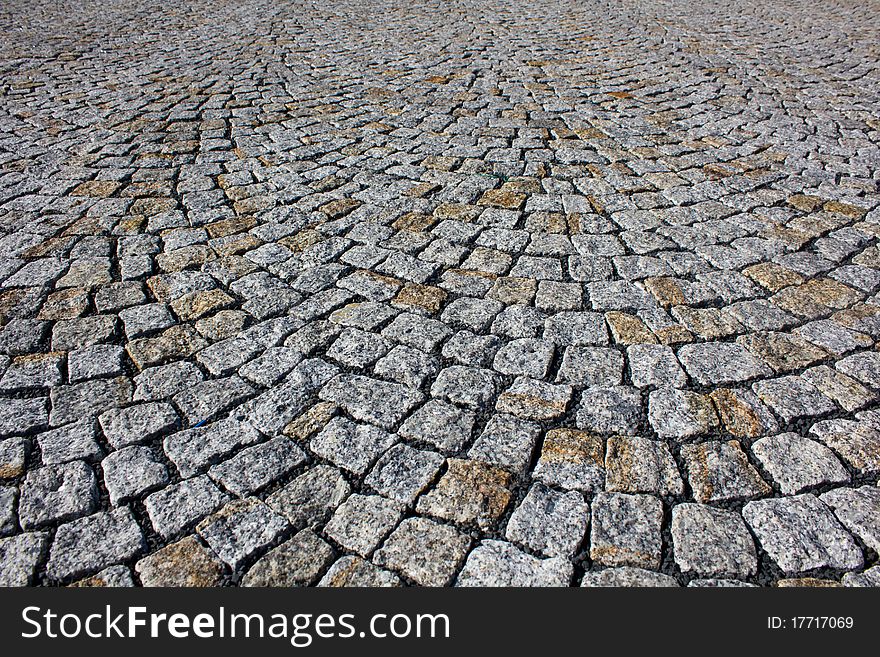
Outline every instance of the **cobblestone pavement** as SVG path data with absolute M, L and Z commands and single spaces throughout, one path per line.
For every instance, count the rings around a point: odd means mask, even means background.
M 729 0 L 338 1 L 218 0 L 189 2 L 4 0 L 0 12 L 0 578 L 2 584 L 213 585 L 879 585 L 880 536 L 880 249 L 880 5 L 876 0 L 778 1 Z

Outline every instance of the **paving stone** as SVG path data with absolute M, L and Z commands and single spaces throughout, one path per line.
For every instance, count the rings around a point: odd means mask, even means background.
M 880 430 L 871 426 L 866 423 L 840 419 L 819 422 L 810 427 L 810 433 L 816 436 L 820 441 L 833 450 L 842 458 L 844 462 L 862 474 L 873 475 L 880 471 L 880 453 L 878 449 L 880 445 Z
M 750 391 L 725 388 L 718 388 L 712 392 L 710 396 L 722 425 L 727 432 L 739 438 L 755 438 L 768 434 L 776 433 L 779 429 L 779 424 L 768 407 L 760 401 L 756 395 Z
M 247 560 L 270 545 L 282 533 L 289 527 L 286 520 L 272 511 L 266 504 L 254 497 L 229 502 L 217 512 L 201 521 L 197 527 L 198 534 L 218 557 L 232 568 L 237 569 Z
M 588 493 L 603 489 L 604 484 L 604 445 L 602 439 L 584 432 L 570 429 L 552 429 L 546 433 L 539 458 L 533 473 L 534 478 L 546 484 Z
M 559 312 L 556 314 L 548 317 L 544 325 L 544 339 L 557 345 L 576 346 L 603 345 L 608 344 L 608 331 L 605 324 L 604 316 L 599 313 L 583 312 Z
M 378 461 L 363 482 L 382 495 L 406 505 L 412 504 L 420 493 L 425 490 L 434 479 L 445 460 L 443 456 L 434 452 L 418 450 L 405 445 L 398 444 L 388 450 Z
M 112 379 L 102 380 L 94 380 L 81 383 L 53 388 L 50 394 L 52 409 L 49 420 L 50 424 L 54 427 L 77 421 L 84 417 L 98 415 L 106 411 L 123 405 L 131 400 L 132 394 L 132 387 L 130 381 L 125 377 L 119 377 Z
M 470 538 L 451 527 L 423 518 L 404 519 L 374 555 L 374 560 L 377 564 L 399 572 L 419 585 L 435 587 L 448 586 L 463 561 L 471 542 Z
M 506 308 L 497 315 L 491 326 L 492 333 L 502 336 L 515 339 L 524 338 L 536 338 L 544 325 L 546 314 L 530 306 L 518 305 L 513 305 Z
M 279 436 L 264 443 L 243 449 L 231 458 L 211 467 L 208 471 L 210 477 L 221 484 L 223 488 L 241 497 L 245 497 L 258 491 L 284 476 L 305 462 L 307 455 L 288 438 Z
M 841 580 L 844 586 L 865 587 L 875 587 L 880 585 L 880 568 L 875 566 L 866 570 L 862 573 L 846 573 Z
M 310 529 L 304 529 L 289 540 L 270 551 L 256 562 L 243 577 L 241 585 L 255 587 L 277 587 L 306 586 L 314 582 L 333 559 L 333 549 Z
M 839 488 L 820 495 L 821 501 L 834 510 L 835 514 L 840 522 L 854 535 L 859 537 L 865 545 L 876 552 L 880 546 L 880 487 L 867 485 L 856 488 Z
M 105 483 L 110 495 L 111 502 L 116 505 L 138 497 L 144 493 L 161 487 L 167 483 L 169 478 L 167 469 L 152 449 L 145 447 L 131 446 L 114 452 L 107 456 L 101 463 Z
M 675 461 L 667 445 L 663 442 L 637 437 L 616 436 L 608 439 L 605 456 L 606 483 L 605 490 L 612 492 L 639 493 L 650 493 L 662 496 L 676 496 L 684 494 L 684 486 Z
M 807 340 L 818 347 L 836 356 L 842 356 L 859 348 L 870 347 L 873 342 L 870 336 L 850 330 L 832 320 L 816 320 L 794 329 L 795 334 Z
M 494 526 L 507 507 L 511 499 L 511 475 L 503 470 L 478 461 L 458 459 L 448 459 L 448 468 L 434 488 L 420 497 L 416 507 L 417 512 L 454 522 L 460 525 L 476 525 L 485 530 Z
M 192 535 L 164 547 L 137 562 L 135 568 L 143 585 L 149 587 L 209 587 L 221 585 L 224 572 L 222 563 Z
M 639 388 L 650 387 L 671 387 L 680 388 L 686 384 L 686 377 L 671 348 L 667 346 L 657 345 L 633 345 L 627 348 L 627 358 L 630 368 L 630 374 L 633 384 Z
M 77 460 L 93 461 L 100 459 L 104 452 L 97 441 L 97 432 L 94 420 L 90 418 L 38 434 L 36 438 L 40 448 L 42 462 L 47 465 L 59 464 Z
M 63 354 L 56 352 L 46 354 L 36 354 L 13 357 L 0 379 L 0 390 L 7 392 L 14 392 L 37 388 L 48 388 L 59 385 L 62 381 L 61 366 L 63 359 Z
M 27 530 L 47 525 L 54 522 L 68 520 L 86 515 L 96 509 L 98 498 L 97 480 L 93 471 L 85 462 L 75 461 L 69 463 L 47 466 L 29 471 L 21 486 L 21 493 L 19 501 L 19 514 L 21 525 Z
M 147 546 L 141 530 L 128 507 L 121 507 L 108 512 L 103 511 L 59 526 L 52 543 L 46 568 L 49 578 L 60 579 L 89 574 L 100 570 L 105 567 L 127 561 L 145 552 Z
M 798 421 L 805 418 L 821 416 L 835 411 L 836 407 L 832 401 L 814 386 L 802 378 L 794 376 L 786 376 L 753 384 L 752 388 L 761 400 L 786 422 Z
M 43 397 L 23 399 L 0 399 L 0 436 L 4 437 L 16 434 L 26 434 L 47 427 L 49 423 L 48 398 Z
M 663 517 L 662 503 L 653 496 L 603 492 L 597 494 L 592 504 L 592 520 L 590 540 L 590 558 L 597 563 L 609 566 L 634 566 L 657 570 L 660 564 L 662 543 L 660 531 Z
M 398 343 L 429 353 L 433 352 L 439 345 L 454 332 L 443 322 L 422 317 L 409 313 L 401 313 L 386 327 L 381 332 L 383 337 Z
M 880 354 L 871 352 L 863 352 L 849 356 L 837 362 L 835 366 L 838 370 L 854 378 L 868 386 L 875 389 L 880 389 L 880 358 Z
M 178 469 L 183 477 L 190 477 L 203 471 L 239 447 L 257 442 L 260 438 L 260 433 L 250 424 L 230 417 L 213 423 L 184 430 L 170 435 L 163 440 L 164 451 Z
M 504 414 L 496 414 L 490 419 L 485 428 L 468 452 L 469 457 L 504 469 L 510 472 L 523 473 L 531 461 L 531 456 L 540 432 L 540 424 Z
M 397 524 L 402 516 L 403 505 L 380 496 L 353 494 L 341 505 L 336 510 L 324 529 L 325 534 L 345 548 L 365 557 L 369 556 Z
M 15 486 L 0 486 L 0 536 L 6 536 L 16 533 L 17 524 L 16 513 L 16 506 L 18 491 Z
M 170 404 L 160 402 L 130 406 L 123 409 L 112 409 L 103 413 L 98 417 L 103 433 L 111 445 L 118 449 L 131 445 L 149 441 L 175 429 L 178 425 L 179 419 L 177 413 Z
M 563 415 L 567 408 L 573 392 L 569 386 L 554 385 L 525 377 L 517 377 L 513 384 L 499 396 L 496 406 L 496 410 L 511 414 L 521 418 L 535 420 L 549 420 Z
M 457 452 L 469 441 L 475 421 L 475 416 L 472 412 L 438 400 L 431 400 L 417 410 L 403 423 L 398 434 L 407 439 L 429 444 L 445 452 L 452 453 Z
M 804 494 L 791 497 L 754 501 L 747 504 L 743 509 L 743 515 L 761 546 L 786 574 L 804 573 L 818 568 L 859 569 L 863 563 L 863 554 L 852 538 L 837 520 L 831 510 L 812 494 Z
M 309 408 L 314 400 L 314 394 L 324 384 L 337 374 L 338 368 L 320 359 L 308 359 L 303 361 L 280 383 L 242 405 L 241 409 L 245 418 L 264 433 L 271 434 L 280 431 Z
M 476 299 L 468 297 L 462 297 L 449 303 L 440 318 L 445 324 L 460 328 L 467 329 L 477 332 L 481 332 L 488 328 L 494 318 L 503 307 L 500 302 L 490 299 Z
M 751 450 L 785 495 L 799 494 L 807 489 L 829 484 L 847 483 L 850 479 L 849 474 L 832 450 L 817 442 L 793 433 L 785 433 L 775 436 L 762 438 L 752 445 Z
M 644 418 L 640 395 L 637 389 L 623 386 L 613 387 L 592 387 L 585 390 L 581 397 L 576 420 L 578 428 L 598 433 L 608 434 L 612 433 L 631 434 L 637 431 Z
M 364 474 L 378 457 L 396 442 L 396 436 L 371 425 L 357 423 L 342 417 L 336 417 L 325 428 L 312 439 L 310 447 L 315 454 L 354 474 Z
M 669 388 L 650 392 L 648 407 L 648 419 L 655 432 L 662 438 L 684 439 L 712 432 L 719 425 L 710 397 L 696 393 Z
M 693 503 L 684 503 L 673 507 L 671 527 L 675 560 L 681 571 L 706 577 L 717 576 L 727 576 L 746 578 L 757 573 L 757 556 L 753 540 L 741 516 L 736 512 Z
M 336 509 L 351 492 L 351 488 L 338 469 L 324 465 L 319 465 L 312 468 L 266 498 L 266 502 L 271 509 L 286 518 L 292 526 L 297 528 L 319 525 Z
M 48 543 L 48 533 L 34 532 L 21 534 L 7 538 L 0 538 L 0 586 L 7 587 L 22 587 L 34 584 L 36 569 Z
M 189 388 L 178 393 L 172 398 L 175 404 L 180 410 L 186 423 L 191 426 L 201 422 L 209 421 L 252 396 L 256 390 L 236 374 L 228 377 L 203 381 L 196 384 Z
M 568 585 L 572 576 L 573 569 L 570 563 L 558 557 L 539 559 L 519 550 L 510 544 L 502 541 L 486 540 L 470 553 L 465 564 L 456 581 L 456 586 L 469 587 L 490 587 L 523 586 L 556 587 Z
M 344 556 L 335 562 L 320 581 L 318 586 L 325 587 L 395 587 L 401 585 L 400 580 L 396 575 L 356 556 Z
M 335 402 L 358 420 L 369 422 L 390 430 L 397 424 L 417 405 L 423 400 L 422 394 L 397 384 L 389 383 L 362 376 L 341 374 L 326 384 L 319 394 L 322 400 Z
M 413 388 L 419 388 L 439 371 L 439 364 L 436 358 L 431 357 L 420 351 L 402 345 L 398 345 L 392 349 L 375 364 L 374 373 L 378 376 L 386 378 Z
M 569 383 L 576 386 L 583 386 L 588 388 L 620 385 L 623 379 L 624 361 L 623 355 L 618 350 L 607 348 L 567 347 L 564 353 L 556 381 Z
M 174 325 L 174 320 L 167 305 L 160 303 L 151 303 L 127 308 L 119 312 L 119 316 L 122 321 L 125 332 L 129 340 L 160 331 Z
M 543 341 L 523 338 L 511 341 L 499 349 L 493 361 L 493 369 L 503 374 L 512 375 L 522 375 L 541 380 L 547 376 L 554 350 L 551 344 Z
M 79 463 L 93 470 L 102 502 L 130 500 L 136 520 L 155 524 L 141 553 L 102 565 L 78 557 L 47 576 L 45 562 L 58 521 L 49 522 L 46 546 L 11 569 L 25 583 L 95 586 L 144 584 L 132 568 L 182 538 L 232 496 L 278 497 L 277 513 L 293 525 L 240 551 L 226 536 L 215 545 L 229 551 L 216 585 L 280 581 L 287 562 L 295 584 L 453 584 L 463 568 L 476 583 L 538 583 L 545 561 L 525 542 L 481 545 L 441 566 L 439 554 L 386 566 L 338 553 L 323 524 L 353 491 L 430 509 L 442 532 L 467 531 L 476 542 L 500 540 L 530 487 L 540 484 L 560 494 L 652 495 L 670 505 L 709 502 L 714 509 L 738 510 L 763 488 L 753 464 L 779 497 L 873 485 L 880 470 L 880 268 L 876 120 L 862 106 L 877 93 L 870 39 L 852 39 L 872 26 L 872 4 L 798 3 L 622 3 L 568 3 L 562 22 L 554 2 L 450 4 L 438 23 L 437 3 L 403 5 L 365 0 L 344 20 L 326 21 L 318 4 L 196 1 L 188 14 L 160 3 L 144 12 L 123 3 L 73 3 L 56 26 L 51 11 L 26 12 L 24 0 L 3 4 L 20 47 L 0 53 L 0 70 L 21 70 L 0 93 L 4 155 L 0 156 L 0 517 L 0 533 L 20 530 L 18 490 L 32 473 Z M 755 573 L 713 575 L 681 570 L 665 524 L 661 572 L 594 562 L 580 551 L 566 566 L 566 584 L 824 587 L 871 582 L 873 570 L 838 568 L 782 574 L 763 556 Z M 740 445 L 687 487 L 684 452 L 733 439 Z M 290 540 L 306 527 L 334 546 L 309 557 Z M 445 464 L 466 454 L 505 464 L 502 471 L 474 459 L 468 467 Z M 118 36 L 133 31 L 152 35 L 126 50 Z M 109 533 L 95 540 L 99 554 L 117 555 Z M 473 35 L 473 16 L 492 16 L 489 30 Z M 280 60 L 300 62 L 283 80 L 273 68 Z M 540 436 L 524 439 L 515 423 L 540 425 Z M 869 567 L 877 555 L 852 528 Z M 822 25 L 822 39 L 803 39 L 804 26 Z M 753 65 L 770 43 L 774 65 Z M 139 454 L 132 467 L 114 470 L 113 461 Z M 560 36 L 581 34 L 589 26 L 588 46 Z M 106 87 L 123 70 L 125 85 Z M 71 67 L 68 52 L 89 65 Z
M 752 334 L 738 338 L 737 341 L 771 367 L 776 373 L 784 373 L 802 369 L 825 358 L 827 353 L 799 336 L 773 332 Z
M 578 492 L 572 491 L 561 493 L 540 484 L 535 484 L 530 489 L 527 495 L 511 516 L 508 522 L 505 535 L 507 539 L 545 556 L 572 558 L 585 536 L 589 523 L 590 511 L 589 506 Z
M 772 376 L 772 371 L 748 351 L 743 345 L 734 343 L 708 342 L 685 345 L 678 350 L 678 357 L 690 376 L 701 385 L 723 385 Z
M 497 375 L 492 371 L 478 368 L 454 365 L 444 369 L 439 373 L 431 387 L 431 396 L 443 398 L 453 403 L 471 407 L 485 407 L 495 397 L 498 382 Z
M 771 489 L 751 464 L 738 441 L 733 440 L 725 442 L 713 441 L 682 446 L 681 453 L 688 470 L 688 479 L 696 499 L 701 502 L 714 502 L 761 497 L 770 493 Z
M 491 363 L 500 344 L 499 339 L 493 335 L 477 335 L 469 331 L 460 331 L 451 337 L 444 345 L 442 349 L 443 357 L 450 359 L 461 365 L 472 365 L 480 367 L 485 367 Z
M 582 587 L 679 587 L 678 582 L 670 576 L 639 568 L 625 566 L 616 568 L 608 568 L 598 571 L 585 573 L 580 585 Z
M 32 354 L 40 350 L 41 345 L 49 334 L 50 324 L 47 322 L 24 318 L 14 318 L 7 322 L 0 331 L 0 352 L 12 356 Z
M 203 518 L 216 510 L 229 499 L 205 474 L 169 486 L 146 497 L 144 504 L 151 523 L 157 532 L 166 539 L 173 537 L 190 528 Z
M 133 397 L 134 401 L 147 400 L 145 401 L 160 400 L 173 395 L 188 388 L 204 379 L 204 375 L 194 364 L 183 361 L 146 369 L 132 379 L 136 385 Z
M 801 377 L 814 386 L 823 394 L 833 400 L 845 410 L 850 412 L 855 411 L 868 405 L 877 399 L 876 394 L 863 386 L 852 378 L 825 365 L 821 365 L 806 370 L 801 373 Z

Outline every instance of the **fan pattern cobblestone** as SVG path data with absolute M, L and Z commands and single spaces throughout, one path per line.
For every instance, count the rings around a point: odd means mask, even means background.
M 168 2 L 6 0 L 0 14 L 0 585 L 568 586 L 880 585 L 880 246 L 880 6 L 875 0 L 779 1 L 368 0 L 301 3 L 263 0 Z

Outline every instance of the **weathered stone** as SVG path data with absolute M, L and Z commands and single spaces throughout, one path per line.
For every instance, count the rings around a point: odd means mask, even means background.
M 606 478 L 605 490 L 612 492 L 639 493 L 651 493 L 663 496 L 674 496 L 683 494 L 684 486 L 676 464 L 668 447 L 665 443 L 644 438 L 617 436 L 608 439 L 605 458 Z
M 372 423 L 390 430 L 403 419 L 410 411 L 424 399 L 422 394 L 400 385 L 385 382 L 362 376 L 341 374 L 321 388 L 320 396 L 322 400 L 334 402 L 351 414 L 355 419 Z
M 101 462 L 104 478 L 112 503 L 116 505 L 138 497 L 147 492 L 161 487 L 167 483 L 169 479 L 167 469 L 152 449 L 145 447 L 131 446 L 112 453 Z
M 743 515 L 763 548 L 784 572 L 791 574 L 805 572 L 819 568 L 836 568 L 850 570 L 860 568 L 863 563 L 863 554 L 851 537 L 835 518 L 831 510 L 810 493 L 786 498 L 752 501 L 743 508 Z
M 603 489 L 605 475 L 604 468 L 604 444 L 601 438 L 581 431 L 566 429 L 554 429 L 547 432 L 544 439 L 539 459 L 533 473 L 534 478 L 546 484 L 589 493 Z
M 128 507 L 123 507 L 107 512 L 101 512 L 58 526 L 51 548 L 46 572 L 50 578 L 59 579 L 92 573 L 111 565 L 127 561 L 143 553 L 147 547 L 141 530 Z
M 234 456 L 212 467 L 207 471 L 210 477 L 221 484 L 227 490 L 243 498 L 258 491 L 284 476 L 305 462 L 307 455 L 288 438 L 279 436 L 264 443 L 243 449 Z
M 686 503 L 673 507 L 671 527 L 676 564 L 686 573 L 694 573 L 701 576 L 730 576 L 744 578 L 755 574 L 757 570 L 757 558 L 753 540 L 740 515 L 735 512 L 697 504 Z
M 356 556 L 346 556 L 341 558 L 332 565 L 318 585 L 322 587 L 395 587 L 401 585 L 399 578 L 392 573 L 377 567 L 371 563 Z
M 727 442 L 711 441 L 682 447 L 681 452 L 688 469 L 688 478 L 696 499 L 701 502 L 713 502 L 760 497 L 771 493 L 771 488 L 763 480 L 757 471 L 749 462 L 738 441 L 732 440 Z
M 666 388 L 650 392 L 648 407 L 648 419 L 655 432 L 662 438 L 684 439 L 712 432 L 718 425 L 718 420 L 709 397 L 688 391 Z
M 569 562 L 557 557 L 542 560 L 520 551 L 508 543 L 487 539 L 471 552 L 456 581 L 456 585 L 466 587 L 552 586 L 568 586 L 574 570 Z
M 864 544 L 876 552 L 880 551 L 880 487 L 867 485 L 857 488 L 839 488 L 820 495 L 820 500 L 833 509 L 838 519 L 848 530 L 861 539 Z
M 341 505 L 336 510 L 324 529 L 324 533 L 343 547 L 364 557 L 368 557 L 397 524 L 402 516 L 403 507 L 398 503 L 380 496 L 353 494 Z
M 448 468 L 434 488 L 419 499 L 416 507 L 417 513 L 430 515 L 462 525 L 476 525 L 484 529 L 488 529 L 495 525 L 509 504 L 511 497 L 510 487 L 512 479 L 511 475 L 503 470 L 477 461 L 457 459 L 448 459 Z
M 273 511 L 287 518 L 291 525 L 297 528 L 316 525 L 324 521 L 349 495 L 351 488 L 338 470 L 326 465 L 320 465 L 311 469 L 268 497 L 265 501 Z
M 214 514 L 201 521 L 197 527 L 197 532 L 219 558 L 233 569 L 238 569 L 242 563 L 270 545 L 289 526 L 286 520 L 272 511 L 266 504 L 255 498 L 247 498 L 230 502 Z
M 35 584 L 34 579 L 37 566 L 45 550 L 48 540 L 48 534 L 39 532 L 21 534 L 7 538 L 0 538 L 0 586 L 7 587 L 21 587 Z
M 417 496 L 433 481 L 445 460 L 443 456 L 434 452 L 420 450 L 404 445 L 398 444 L 388 450 L 378 461 L 364 481 L 368 486 L 385 496 L 406 505 L 412 504 Z
M 193 526 L 203 518 L 213 512 L 229 499 L 207 476 L 202 475 L 169 486 L 146 497 L 144 504 L 151 523 L 157 532 L 166 539 L 177 535 Z
M 614 387 L 590 387 L 582 394 L 576 418 L 578 428 L 593 432 L 609 434 L 611 433 L 630 434 L 637 432 L 644 419 L 640 393 L 637 389 L 621 386 Z
M 740 344 L 730 343 L 711 342 L 707 343 L 684 345 L 678 351 L 678 356 L 690 376 L 702 385 L 723 385 L 772 375 L 772 371 L 748 351 Z
M 160 549 L 137 562 L 135 569 L 138 573 L 143 585 L 149 587 L 209 587 L 221 585 L 224 570 L 222 565 L 211 552 L 204 548 L 194 536 L 189 536 Z
M 97 480 L 93 471 L 89 466 L 81 461 L 48 466 L 29 471 L 21 486 L 21 494 L 19 502 L 19 516 L 22 527 L 30 529 L 47 525 L 54 522 L 68 520 L 86 515 L 96 509 L 98 496 Z
M 775 436 L 763 438 L 754 443 L 751 449 L 763 467 L 767 471 L 784 494 L 793 495 L 814 487 L 832 483 L 847 483 L 850 478 L 848 472 L 830 449 L 821 444 L 793 433 L 786 433 Z
M 421 586 L 447 586 L 463 561 L 471 542 L 470 538 L 451 527 L 423 518 L 410 518 L 401 522 L 375 554 L 374 559 L 377 564 L 399 572 Z
M 310 529 L 304 529 L 289 540 L 268 552 L 251 567 L 242 579 L 242 586 L 259 587 L 279 587 L 306 586 L 314 582 L 325 568 L 333 559 L 333 549 Z
M 589 524 L 590 508 L 579 493 L 574 491 L 560 493 L 541 484 L 535 484 L 531 488 L 519 507 L 514 511 L 508 522 L 505 535 L 507 539 L 545 556 L 572 558 L 584 538 Z
M 594 499 L 592 506 L 592 526 L 590 540 L 590 557 L 594 562 L 610 566 L 634 566 L 657 570 L 660 564 L 662 543 L 660 531 L 663 517 L 662 504 L 657 498 L 645 495 L 631 495 L 619 493 L 598 493 Z

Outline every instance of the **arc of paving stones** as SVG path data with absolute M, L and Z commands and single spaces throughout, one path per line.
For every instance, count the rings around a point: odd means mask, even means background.
M 0 22 L 15 38 L 0 47 L 0 585 L 632 586 L 879 585 L 880 536 L 880 351 L 880 234 L 877 3 L 836 0 L 815 6 L 663 0 L 659 2 L 349 1 L 303 7 L 265 0 L 192 2 L 183 7 L 87 0 L 61 15 L 49 1 L 9 0 Z

